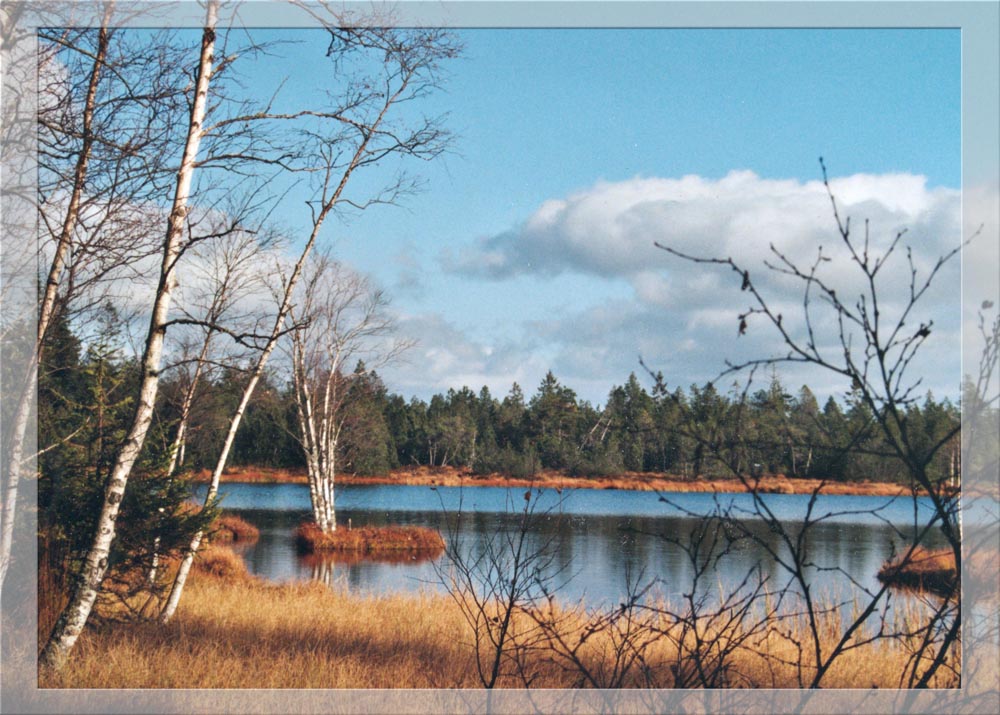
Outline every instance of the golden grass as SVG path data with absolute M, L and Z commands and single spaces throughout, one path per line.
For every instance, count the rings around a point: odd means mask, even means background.
M 342 527 L 330 532 L 324 532 L 313 522 L 301 524 L 295 532 L 296 545 L 302 553 L 335 552 L 348 552 L 359 554 L 395 553 L 404 552 L 420 552 L 434 557 L 443 552 L 445 545 L 440 533 L 427 527 L 409 526 L 393 526 L 346 528 Z
M 259 538 L 259 530 L 255 526 L 236 514 L 222 514 L 215 522 L 212 528 L 211 540 L 217 542 L 256 542 Z
M 394 484 L 432 486 L 483 486 L 520 488 L 531 487 L 562 489 L 614 489 L 681 493 L 696 492 L 745 493 L 748 489 L 736 478 L 709 479 L 701 477 L 692 479 L 664 473 L 627 472 L 609 477 L 573 477 L 554 470 L 543 470 L 530 478 L 520 478 L 499 474 L 479 475 L 466 468 L 418 466 L 396 469 L 385 475 L 362 476 L 347 474 L 337 475 L 340 484 Z M 221 479 L 226 482 L 265 483 L 308 483 L 305 472 L 281 469 L 241 467 L 227 470 Z M 864 481 L 851 482 L 827 482 L 821 491 L 826 494 L 885 496 L 901 496 L 910 494 L 909 489 L 901 484 Z M 757 484 L 760 493 L 809 494 L 822 484 L 820 479 L 794 479 L 778 474 L 762 477 Z M 197 481 L 209 481 L 210 473 L 204 470 L 191 476 Z
M 957 578 L 954 552 L 949 548 L 930 550 L 918 545 L 907 560 L 905 553 L 894 559 L 883 564 L 877 575 L 882 582 L 895 586 L 920 590 L 925 590 L 944 596 L 952 596 L 958 582 Z
M 168 626 L 152 622 L 107 625 L 85 631 L 69 664 L 61 673 L 40 672 L 39 687 L 58 688 L 479 688 L 471 631 L 454 600 L 443 594 L 360 596 L 330 589 L 315 582 L 280 586 L 234 574 L 220 577 L 213 569 L 229 557 L 205 554 L 192 577 L 175 618 Z M 794 664 L 799 656 L 795 641 L 804 642 L 804 622 L 771 629 L 753 639 L 754 651 L 736 653 L 728 682 L 737 687 L 800 687 Z M 862 647 L 839 660 L 823 682 L 825 688 L 898 688 L 911 644 L 884 641 Z M 580 685 L 577 673 L 562 667 L 551 644 L 542 640 L 526 656 L 526 663 L 535 676 L 533 688 L 562 688 Z M 679 651 L 669 637 L 661 636 L 646 651 L 646 661 L 658 687 L 672 687 Z M 577 654 L 593 673 L 610 669 L 615 634 L 599 630 L 590 634 Z M 582 606 L 562 608 L 555 604 L 552 610 L 568 640 L 586 631 L 591 617 Z M 839 615 L 831 613 L 820 626 L 826 640 L 839 636 Z M 512 623 L 513 632 L 522 636 L 532 631 L 534 620 L 519 612 Z M 508 672 L 498 682 L 498 687 L 522 687 L 521 681 Z M 625 687 L 641 687 L 647 684 L 636 672 L 624 680 Z M 943 670 L 933 687 L 957 687 Z M 651 622 L 669 634 L 677 631 L 655 614 Z M 901 611 L 896 617 L 904 620 L 918 617 Z
M 231 549 L 220 545 L 209 544 L 199 548 L 193 563 L 193 567 L 196 572 L 230 581 L 237 581 L 248 580 L 252 578 L 243 559 Z

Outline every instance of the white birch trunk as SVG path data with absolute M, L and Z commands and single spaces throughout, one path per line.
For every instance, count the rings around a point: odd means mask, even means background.
M 186 432 L 194 397 L 209 349 L 213 333 L 209 331 L 198 356 L 195 369 L 191 382 L 186 391 L 182 402 L 181 413 L 175 438 L 171 448 L 171 457 L 167 472 L 170 477 L 183 463 L 183 454 L 186 442 Z
M 186 430 L 193 400 L 208 351 L 213 333 L 209 330 L 197 359 L 195 371 L 191 382 L 186 391 L 182 403 L 181 415 L 178 426 L 178 430 L 171 448 L 171 456 L 167 471 L 168 477 L 172 477 L 175 472 L 183 463 L 183 457 L 186 441 Z M 161 539 L 157 535 L 154 539 L 152 561 L 147 580 L 150 587 L 154 586 L 159 568 L 160 547 Z
M 269 358 L 276 346 L 286 319 L 292 307 L 293 290 L 302 271 L 303 266 L 314 244 L 323 221 L 333 206 L 332 200 L 321 211 L 308 241 L 286 285 L 282 302 L 271 333 L 247 384 L 244 389 L 239 405 L 232 418 L 205 497 L 206 506 L 216 497 L 223 472 L 228 461 L 228 457 L 247 406 L 259 381 L 263 374 Z M 200 530 L 193 538 L 183 559 L 160 617 L 161 622 L 168 623 L 175 613 L 188 578 L 193 561 L 205 534 Z
M 115 533 L 115 523 L 133 464 L 138 457 L 151 422 L 157 391 L 165 329 L 173 289 L 176 283 L 176 264 L 184 231 L 184 223 L 206 109 L 208 90 L 213 70 L 217 2 L 208 3 L 205 28 L 203 32 L 194 101 L 164 244 L 160 279 L 152 311 L 142 364 L 142 377 L 136 409 L 128 435 L 119 452 L 109 480 L 93 543 L 88 552 L 80 578 L 69 603 L 61 614 L 40 658 L 45 665 L 58 670 L 64 665 L 89 617 L 107 569 L 110 551 Z
M 324 196 L 323 204 L 315 217 L 310 235 L 289 277 L 271 335 L 258 360 L 257 364 L 245 389 L 239 406 L 232 419 L 206 495 L 206 506 L 217 494 L 220 481 L 233 443 L 247 405 L 263 373 L 269 358 L 276 346 L 286 319 L 292 309 L 293 292 L 326 218 L 338 202 L 353 172 L 361 163 L 371 140 L 376 134 L 390 107 L 399 98 L 402 88 L 392 96 L 387 98 L 378 115 L 364 133 L 350 161 L 332 192 Z M 175 613 L 188 578 L 193 561 L 203 538 L 203 532 L 199 531 L 192 540 L 180 566 L 166 604 L 161 612 L 160 619 L 162 623 L 168 623 Z
M 2 524 L 0 531 L 0 591 L 4 583 L 11 556 L 17 497 L 24 456 L 24 443 L 36 391 L 38 372 L 44 343 L 54 312 L 60 279 L 64 269 L 78 218 L 82 194 L 93 143 L 92 127 L 97 91 L 109 41 L 108 25 L 112 8 L 108 5 L 98 37 L 98 43 L 89 80 L 82 120 L 82 142 L 74 173 L 73 185 L 65 216 L 48 274 L 39 313 L 35 345 L 27 367 L 24 383 L 12 420 L 12 430 L 7 452 L 8 458 L 4 478 Z

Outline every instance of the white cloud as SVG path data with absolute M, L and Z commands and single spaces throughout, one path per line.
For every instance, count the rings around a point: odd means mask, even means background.
M 603 182 L 563 199 L 547 200 L 520 228 L 480 240 L 456 254 L 443 257 L 447 268 L 458 273 L 498 279 L 520 274 L 553 275 L 567 270 L 605 277 L 636 278 L 654 266 L 665 264 L 664 257 L 653 245 L 655 241 L 697 255 L 728 256 L 741 261 L 761 256 L 771 242 L 797 261 L 807 259 L 818 245 L 838 242 L 829 200 L 821 182 L 763 179 L 748 171 L 734 171 L 718 180 L 689 175 L 679 179 L 637 178 L 615 183 Z M 927 187 L 925 177 L 906 174 L 859 175 L 831 180 L 831 186 L 840 203 L 842 217 L 854 216 L 854 229 L 862 232 L 865 218 L 870 222 L 873 245 L 884 247 L 896 232 L 907 227 L 913 242 L 937 250 L 958 241 L 960 194 L 956 190 Z
M 401 359 L 383 368 L 381 372 L 391 390 L 407 395 L 416 395 L 427 400 L 432 394 L 466 386 L 477 391 L 485 384 L 495 396 L 501 397 L 508 392 L 513 382 L 518 382 L 528 394 L 549 368 L 549 362 L 530 338 L 526 340 L 506 340 L 490 343 L 474 339 L 436 313 L 403 314 L 397 317 L 397 334 L 401 337 L 414 340 L 415 344 Z
M 823 182 L 763 179 L 748 171 L 735 171 L 718 180 L 689 175 L 678 179 L 638 178 L 614 183 L 602 182 L 570 196 L 546 201 L 517 229 L 477 241 L 456 254 L 443 256 L 446 269 L 463 275 L 500 281 L 519 275 L 550 276 L 566 272 L 603 281 L 622 280 L 632 287 L 633 299 L 581 309 L 525 327 L 553 352 L 551 368 L 568 383 L 592 386 L 597 396 L 638 368 L 639 353 L 654 370 L 662 368 L 673 385 L 712 379 L 726 362 L 786 353 L 777 332 L 759 316 L 751 316 L 746 336 L 738 336 L 738 315 L 754 304 L 750 292 L 740 292 L 740 279 L 726 266 L 694 264 L 656 249 L 654 241 L 691 255 L 728 258 L 749 269 L 752 280 L 793 335 L 804 337 L 803 281 L 767 269 L 763 261 L 779 262 L 770 245 L 805 271 L 815 261 L 820 247 L 831 260 L 820 263 L 821 276 L 851 306 L 865 286 L 841 239 Z M 883 253 L 901 230 L 905 239 L 878 277 L 882 326 L 900 316 L 909 295 L 910 274 L 906 246 L 910 248 L 919 279 L 927 275 L 939 256 L 958 245 L 961 234 L 961 192 L 948 188 L 929 188 L 924 177 L 910 174 L 854 175 L 830 180 L 842 222 L 850 218 L 851 236 L 860 251 L 867 237 L 872 260 Z M 906 318 L 904 331 L 916 331 L 922 321 L 934 320 L 934 329 L 921 358 L 911 368 L 911 376 L 928 375 L 921 386 L 954 395 L 958 379 L 959 261 L 953 260 L 944 267 L 914 313 Z M 813 299 L 813 324 L 818 344 L 841 353 L 833 313 Z M 797 371 L 791 382 L 807 382 L 825 392 L 826 376 Z

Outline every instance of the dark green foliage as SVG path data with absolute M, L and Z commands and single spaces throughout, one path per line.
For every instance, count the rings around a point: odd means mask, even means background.
M 39 528 L 45 536 L 45 554 L 53 568 L 71 578 L 78 573 L 91 542 L 117 452 L 136 408 L 132 399 L 139 376 L 135 361 L 122 358 L 117 346 L 119 330 L 117 315 L 112 308 L 103 309 L 93 338 L 85 348 L 60 319 L 54 322 L 44 349 L 39 379 L 39 444 L 46 448 L 39 456 Z M 157 419 L 151 428 L 135 468 L 116 522 L 116 537 L 111 555 L 111 582 L 144 583 L 134 575 L 146 573 L 152 565 L 154 550 L 162 555 L 175 552 L 215 516 L 214 508 L 198 513 L 185 505 L 192 491 L 188 482 L 167 477 L 166 468 L 169 458 L 167 424 Z
M 543 466 L 558 469 L 570 467 L 576 460 L 576 453 L 579 443 L 577 439 L 580 433 L 579 411 L 574 391 L 560 384 L 551 371 L 546 374 L 535 395 L 529 403 L 527 414 L 527 437 L 536 447 Z
M 229 463 L 235 466 L 253 466 L 283 468 L 298 468 L 304 466 L 302 452 L 296 438 L 296 416 L 293 396 L 285 390 L 279 389 L 266 372 L 260 381 L 248 406 L 235 439 Z M 209 456 L 213 468 L 218 457 L 218 446 Z M 228 420 L 233 414 L 233 410 L 221 414 L 226 418 L 228 430 Z
M 538 458 L 533 449 L 529 449 L 525 452 L 517 450 L 508 445 L 504 447 L 482 452 L 478 455 L 476 461 L 471 465 L 474 473 L 483 475 L 490 474 L 500 474 L 513 477 L 524 478 L 532 477 L 538 472 L 540 465 Z
M 341 437 L 339 461 L 344 470 L 366 475 L 381 474 L 398 465 L 393 441 L 388 429 L 385 413 L 388 406 L 387 391 L 380 377 L 374 372 L 367 372 L 363 364 L 359 364 L 349 385 L 345 406 L 346 413 Z
M 792 395 L 774 374 L 764 388 L 750 392 L 733 385 L 725 394 L 710 383 L 685 390 L 669 387 L 662 374 L 654 375 L 650 392 L 633 373 L 622 386 L 613 386 L 602 409 L 591 406 L 549 372 L 528 400 L 517 384 L 500 400 L 487 390 L 453 389 L 426 402 L 389 393 L 379 376 L 360 365 L 345 382 L 349 390 L 337 464 L 342 471 L 381 475 L 398 466 L 443 465 L 526 478 L 546 468 L 585 478 L 614 477 L 628 471 L 661 472 L 688 479 L 730 476 L 734 468 L 745 474 L 783 473 L 791 477 L 909 482 L 905 466 L 889 449 L 868 406 L 851 394 L 842 402 L 829 398 L 822 407 L 805 385 Z M 89 544 L 113 459 L 131 417 L 138 366 L 118 351 L 117 316 L 108 308 L 94 331 L 81 339 L 58 319 L 50 331 L 39 379 L 39 444 L 53 447 L 39 456 L 39 522 L 46 539 L 43 555 L 73 577 Z M 186 383 L 180 372 L 164 375 L 155 418 L 122 507 L 113 554 L 111 585 L 135 589 L 134 575 L 149 569 L 155 549 L 161 555 L 180 550 L 194 532 L 214 516 L 215 508 L 200 513 L 184 505 L 191 487 L 183 478 L 166 478 L 165 470 Z M 269 375 L 262 381 L 247 410 L 229 462 L 233 465 L 290 468 L 303 467 L 292 391 Z M 246 380 L 245 372 L 231 367 L 203 377 L 191 417 L 183 475 L 193 468 L 214 467 L 223 435 Z M 929 395 L 920 403 L 906 405 L 907 430 L 917 452 L 937 452 L 927 471 L 934 481 L 955 480 L 960 468 L 958 434 L 937 447 L 959 422 L 958 407 Z
M 382 474 L 398 466 L 428 465 L 467 468 L 478 474 L 498 473 L 527 477 L 545 468 L 585 477 L 615 476 L 627 472 L 661 472 L 688 479 L 732 476 L 734 469 L 746 474 L 784 474 L 790 477 L 908 482 L 907 470 L 888 449 L 869 408 L 849 394 L 843 404 L 829 397 L 822 409 L 807 386 L 792 394 L 774 374 L 764 388 L 748 392 L 733 384 L 724 394 L 713 384 L 670 389 L 661 373 L 648 392 L 635 373 L 622 385 L 611 388 L 604 408 L 594 408 L 549 372 L 528 401 L 516 383 L 502 400 L 493 397 L 489 390 L 453 389 L 426 402 L 389 393 L 378 375 L 362 370 L 352 376 L 338 462 L 343 470 L 361 474 Z M 268 383 L 253 400 L 233 451 L 232 464 L 301 468 L 291 394 Z M 958 408 L 928 396 L 922 405 L 909 405 L 907 415 L 919 443 L 930 449 L 959 422 Z M 216 453 L 214 416 L 192 430 L 192 465 Z M 236 372 L 206 386 L 202 405 L 228 405 L 240 373 Z M 958 469 L 958 436 L 937 454 L 930 467 L 937 478 L 950 478 Z
M 671 389 L 662 374 L 655 375 L 649 392 L 635 373 L 610 390 L 604 408 L 594 408 L 549 372 L 528 400 L 516 382 L 501 400 L 484 387 L 477 393 L 466 387 L 433 396 L 429 403 L 389 393 L 381 378 L 360 364 L 345 381 L 348 392 L 338 458 L 339 469 L 360 474 L 383 474 L 398 466 L 448 466 L 525 477 L 547 468 L 585 477 L 615 476 L 627 471 L 660 472 L 688 479 L 731 476 L 734 469 L 745 474 L 784 474 L 790 477 L 909 482 L 906 468 L 888 448 L 871 410 L 853 394 L 841 402 L 829 397 L 822 408 L 807 386 L 792 394 L 774 373 L 763 388 L 751 391 L 732 385 L 724 394 L 713 384 Z M 60 320 L 52 328 L 39 384 L 39 435 L 42 446 L 63 441 L 41 457 L 43 510 L 95 512 L 102 482 L 133 406 L 128 398 L 138 374 L 135 363 L 116 356 L 114 315 L 111 311 L 85 346 Z M 231 465 L 303 469 L 293 395 L 270 374 L 262 380 L 247 410 L 229 461 Z M 191 416 L 183 470 L 214 467 L 225 430 L 239 400 L 246 374 L 233 366 L 203 378 Z M 905 406 L 909 435 L 917 452 L 937 452 L 928 469 L 933 480 L 951 480 L 960 470 L 958 434 L 937 447 L 959 422 L 958 407 L 928 395 L 923 402 Z M 157 470 L 167 456 L 185 387 L 184 374 L 169 373 L 162 380 L 157 415 L 142 458 L 139 483 L 166 503 L 180 497 L 156 481 Z M 136 520 L 145 509 L 136 506 Z

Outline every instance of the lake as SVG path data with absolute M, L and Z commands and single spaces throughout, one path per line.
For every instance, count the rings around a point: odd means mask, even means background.
M 703 520 L 690 514 L 711 513 L 716 499 L 746 518 L 746 525 L 781 557 L 786 553 L 777 535 L 770 532 L 763 521 L 753 518 L 750 494 L 671 493 L 667 504 L 654 492 L 615 490 L 544 490 L 531 498 L 536 515 L 531 521 L 527 542 L 530 549 L 549 544 L 553 558 L 544 573 L 560 586 L 560 597 L 594 606 L 620 601 L 629 579 L 657 580 L 657 591 L 674 599 L 691 587 L 692 563 L 673 540 L 684 540 Z M 318 579 L 334 587 L 361 593 L 443 591 L 438 571 L 449 568 L 446 555 L 436 563 L 407 557 L 401 562 L 358 561 L 348 564 L 298 555 L 292 534 L 297 525 L 311 518 L 307 485 L 229 483 L 220 486 L 223 509 L 237 513 L 260 529 L 259 542 L 239 547 L 251 572 L 273 581 Z M 491 487 L 439 487 L 396 485 L 346 485 L 335 490 L 339 527 L 394 524 L 427 526 L 438 529 L 463 555 L 476 556 L 490 536 L 515 531 L 526 490 Z M 839 598 L 851 594 L 851 578 L 869 589 L 879 588 L 876 573 L 883 562 L 906 545 L 916 515 L 925 521 L 930 512 L 929 500 L 908 498 L 830 495 L 818 497 L 811 518 L 826 517 L 809 529 L 808 556 L 817 567 L 815 581 L 826 595 Z M 763 546 L 744 539 L 734 544 L 709 577 L 709 588 L 736 585 L 756 563 L 771 580 L 773 591 L 789 578 Z M 764 495 L 765 503 L 780 520 L 794 528 L 805 519 L 809 495 Z M 932 548 L 946 544 L 936 527 L 924 542 Z M 203 497 L 203 485 L 195 493 Z

